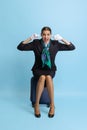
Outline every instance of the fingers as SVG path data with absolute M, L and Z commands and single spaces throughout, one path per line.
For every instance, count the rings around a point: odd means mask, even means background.
M 53 36 L 54 40 L 56 40 L 60 41 L 64 38 L 58 34 L 57 34 Z
M 40 35 L 35 33 L 35 35 L 34 33 L 31 37 L 32 40 L 37 39 L 38 39 Z

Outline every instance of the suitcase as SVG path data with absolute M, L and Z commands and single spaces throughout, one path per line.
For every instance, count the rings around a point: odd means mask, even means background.
M 30 98 L 32 105 L 33 108 L 35 103 L 36 97 L 36 88 L 38 80 L 36 78 L 32 77 L 30 83 Z M 41 104 L 46 104 L 49 108 L 50 102 L 50 100 L 47 89 L 46 85 L 45 83 L 44 89 L 41 96 L 39 104 L 40 103 Z

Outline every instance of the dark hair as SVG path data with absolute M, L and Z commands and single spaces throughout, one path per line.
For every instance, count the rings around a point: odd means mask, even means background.
M 51 32 L 49 33 L 52 33 L 52 31 L 50 27 L 46 26 L 42 28 L 41 31 L 41 36 L 43 32 L 43 31 L 47 30 Z

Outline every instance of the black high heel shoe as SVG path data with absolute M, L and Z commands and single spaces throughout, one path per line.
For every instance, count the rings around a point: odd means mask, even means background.
M 54 109 L 55 109 L 54 105 L 51 105 L 50 108 L 48 115 L 49 119 L 50 118 L 54 117 Z
M 41 116 L 39 109 L 39 106 L 35 104 L 34 107 L 34 113 L 35 117 L 40 118 Z

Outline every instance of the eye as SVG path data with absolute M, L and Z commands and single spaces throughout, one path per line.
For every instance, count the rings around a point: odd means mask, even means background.
M 44 32 L 43 35 L 44 36 L 45 36 Z

